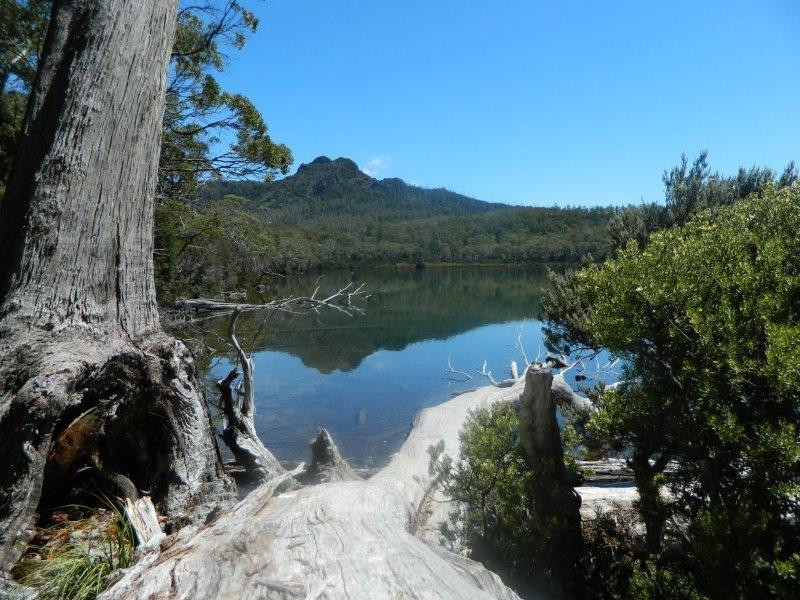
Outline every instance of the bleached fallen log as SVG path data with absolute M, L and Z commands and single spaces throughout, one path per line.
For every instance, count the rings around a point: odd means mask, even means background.
M 580 514 L 583 519 L 590 520 L 595 519 L 599 515 L 613 510 L 617 508 L 630 509 L 639 496 L 633 481 L 619 481 L 617 482 L 595 482 L 589 483 L 576 489 L 581 498 Z
M 427 449 L 443 439 L 446 453 L 456 457 L 459 452 L 458 435 L 470 410 L 504 400 L 515 400 L 523 390 L 521 382 L 508 388 L 485 387 L 457 397 L 441 405 L 423 410 L 415 419 L 409 437 L 387 466 L 367 481 L 356 480 L 325 483 L 273 496 L 273 481 L 261 486 L 229 511 L 207 526 L 190 526 L 180 531 L 169 546 L 165 541 L 161 549 L 148 554 L 103 595 L 103 599 L 140 598 L 342 598 L 371 600 L 376 598 L 513 599 L 518 597 L 494 574 L 469 559 L 424 542 L 415 535 L 420 528 L 420 508 L 434 486 Z
M 567 408 L 574 411 L 581 412 L 593 412 L 597 409 L 590 399 L 575 392 L 572 388 L 566 381 L 562 374 L 554 374 L 551 386 L 551 392 L 556 403 L 562 408 Z

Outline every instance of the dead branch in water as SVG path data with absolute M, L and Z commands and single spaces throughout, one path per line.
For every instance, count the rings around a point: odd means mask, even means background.
M 364 284 L 350 283 L 326 297 L 318 297 L 320 288 L 318 284 L 310 296 L 291 296 L 261 304 L 238 303 L 224 302 L 208 299 L 182 299 L 174 302 L 173 307 L 177 309 L 202 312 L 225 313 L 265 310 L 292 313 L 305 310 L 310 310 L 317 312 L 323 308 L 331 308 L 351 316 L 357 313 L 362 314 L 364 310 L 355 305 L 354 301 L 369 298 L 363 292 Z
M 243 311 L 263 310 L 271 314 L 277 311 L 296 313 L 300 311 L 318 311 L 322 308 L 333 308 L 351 316 L 355 313 L 363 313 L 362 309 L 353 304 L 354 299 L 363 297 L 363 284 L 355 286 L 351 283 L 326 297 L 319 297 L 319 284 L 310 296 L 291 297 L 259 305 L 222 303 L 202 300 L 182 302 L 193 302 L 198 310 L 211 310 L 219 313 L 230 310 L 231 314 L 227 336 L 229 344 L 234 348 L 241 367 L 242 381 L 235 388 L 233 384 L 240 372 L 235 368 L 223 379 L 216 382 L 221 393 L 219 402 L 226 420 L 222 438 L 240 465 L 244 468 L 250 478 L 261 481 L 267 481 L 285 473 L 279 462 L 260 440 L 255 428 L 254 365 L 251 357 L 244 350 L 236 335 L 236 323 Z M 255 343 L 255 338 L 251 346 L 251 353 Z M 258 329 L 264 326 L 265 320 Z
M 230 342 L 236 350 L 242 367 L 243 383 L 241 393 L 232 386 L 239 374 L 238 370 L 234 368 L 225 378 L 217 381 L 221 393 L 220 402 L 225 418 L 225 425 L 222 437 L 239 464 L 244 467 L 249 476 L 260 481 L 266 481 L 283 474 L 284 470 L 278 461 L 263 444 L 257 434 L 254 423 L 255 410 L 253 384 L 253 361 L 245 354 L 235 334 L 235 325 L 241 311 L 236 310 L 231 318 L 228 333 Z

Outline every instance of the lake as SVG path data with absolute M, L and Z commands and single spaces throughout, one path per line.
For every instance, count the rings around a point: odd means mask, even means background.
M 349 316 L 331 309 L 309 314 L 244 313 L 237 323 L 237 334 L 246 349 L 252 348 L 255 368 L 256 428 L 264 443 L 281 461 L 309 460 L 308 443 L 320 426 L 328 428 L 342 453 L 353 465 L 363 467 L 382 466 L 402 444 L 415 414 L 425 407 L 441 403 L 456 393 L 488 384 L 487 379 L 477 374 L 485 361 L 497 380 L 507 377 L 511 359 L 521 364 L 523 358 L 514 346 L 519 332 L 530 359 L 543 350 L 541 323 L 538 319 L 542 293 L 548 285 L 545 267 L 472 267 L 462 268 L 388 269 L 327 272 L 319 281 L 321 292 L 334 291 L 350 282 L 362 283 L 369 297 L 358 303 L 364 314 Z M 234 355 L 224 341 L 228 318 L 200 320 L 202 340 L 213 353 L 200 361 L 212 401 L 217 397 L 212 383 L 226 374 L 234 364 Z M 309 294 L 316 285 L 317 275 L 290 277 L 250 301 Z M 467 378 L 444 371 L 449 361 L 454 369 L 470 373 L 472 380 L 452 381 Z M 197 331 L 183 335 L 198 337 Z

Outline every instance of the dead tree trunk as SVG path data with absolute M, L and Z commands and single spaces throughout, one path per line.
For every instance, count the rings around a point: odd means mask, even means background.
M 520 442 L 525 460 L 535 475 L 535 485 L 532 491 L 537 519 L 542 523 L 547 523 L 548 531 L 543 538 L 549 546 L 543 555 L 547 557 L 548 566 L 556 575 L 556 579 L 564 584 L 567 595 L 577 594 L 577 589 L 569 589 L 570 585 L 579 584 L 578 563 L 582 546 L 582 537 L 580 523 L 580 498 L 573 488 L 576 482 L 568 481 L 563 459 L 564 457 L 559 427 L 556 420 L 556 403 L 552 392 L 553 376 L 548 368 L 537 369 L 530 368 L 525 375 L 525 387 L 519 401 L 519 424 Z
M 299 478 L 304 484 L 311 484 L 328 483 L 338 481 L 359 480 L 360 478 L 344 459 L 329 433 L 325 428 L 319 428 L 317 435 L 309 444 L 312 454 L 312 461 L 309 467 Z
M 206 500 L 227 496 L 231 487 L 223 473 L 195 365 L 185 346 L 161 332 L 155 297 L 152 258 L 153 201 L 164 103 L 164 82 L 173 37 L 177 0 L 56 0 L 44 51 L 30 97 L 19 154 L 0 211 L 0 572 L 16 562 L 41 500 L 56 500 L 88 465 L 123 474 L 161 503 L 161 510 L 172 516 Z M 47 468 L 56 453 L 59 458 L 54 469 Z
M 235 349 L 242 368 L 242 391 L 240 404 L 237 392 L 232 385 L 238 374 L 237 369 L 232 370 L 225 379 L 219 380 L 217 384 L 221 391 L 221 404 L 225 418 L 225 426 L 223 432 L 223 439 L 240 465 L 245 469 L 247 475 L 251 480 L 266 481 L 285 472 L 279 462 L 260 440 L 255 428 L 255 407 L 253 365 L 252 360 L 244 351 L 235 334 L 235 326 L 241 311 L 237 307 L 231 317 L 228 334 L 229 341 Z

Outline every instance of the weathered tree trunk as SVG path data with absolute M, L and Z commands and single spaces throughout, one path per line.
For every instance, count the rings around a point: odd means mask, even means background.
M 126 475 L 138 488 L 149 491 L 169 516 L 229 493 L 194 363 L 186 347 L 161 332 L 155 298 L 152 259 L 153 202 L 164 102 L 164 82 L 173 37 L 177 0 L 56 0 L 44 51 L 30 98 L 19 154 L 0 211 L 0 572 L 15 563 L 42 497 L 55 501 L 76 472 L 89 464 Z M 51 486 L 45 468 L 55 450 L 60 456 Z
M 580 581 L 578 564 L 583 546 L 580 519 L 580 498 L 573 487 L 578 482 L 568 481 L 566 472 L 560 431 L 556 419 L 556 403 L 552 392 L 553 376 L 548 368 L 540 369 L 529 368 L 525 376 L 525 387 L 519 402 L 519 418 L 520 442 L 525 459 L 535 476 L 535 485 L 532 491 L 537 521 L 547 524 L 547 531 L 542 537 L 548 547 L 543 554 L 548 565 L 565 588 L 568 595 L 578 595 L 576 586 Z
M 372 600 L 378 598 L 429 598 L 458 600 L 488 598 L 514 599 L 518 597 L 493 574 L 479 564 L 420 539 L 421 507 L 436 482 L 429 470 L 428 448 L 443 439 L 446 454 L 459 456 L 459 435 L 469 411 L 501 401 L 515 400 L 522 390 L 521 382 L 507 389 L 487 387 L 459 396 L 439 406 L 425 409 L 417 416 L 406 442 L 386 467 L 368 480 L 341 480 L 276 494 L 275 479 L 257 488 L 234 508 L 209 525 L 187 527 L 127 571 L 120 581 L 102 595 L 103 599 L 152 598 L 341 598 Z M 321 438 L 326 449 L 317 459 L 325 463 L 332 455 L 326 435 Z

